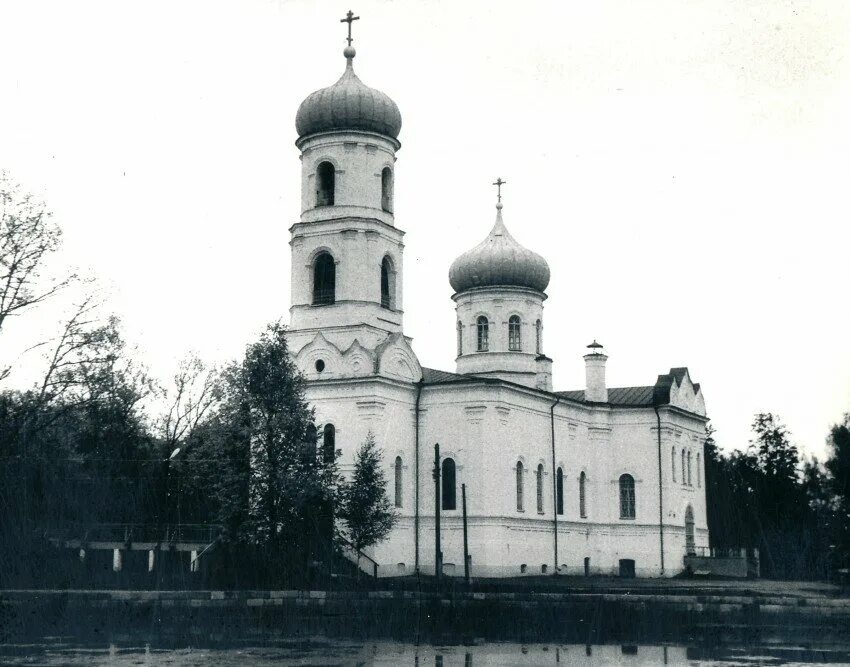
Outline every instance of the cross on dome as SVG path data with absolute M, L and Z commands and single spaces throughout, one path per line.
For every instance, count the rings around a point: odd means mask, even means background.
M 347 41 L 349 48 L 353 40 L 352 35 L 352 22 L 360 19 L 360 16 L 354 16 L 353 11 L 349 10 L 345 18 L 341 19 L 339 22 L 348 23 L 348 32 Z
M 501 186 L 507 183 L 499 177 L 497 177 L 497 181 L 492 184 L 497 186 L 497 205 L 501 205 Z
M 345 71 L 338 81 L 332 85 L 315 91 L 302 102 L 296 116 L 296 129 L 300 138 L 321 132 L 356 131 L 373 132 L 390 138 L 396 142 L 401 126 L 401 117 L 397 105 L 385 94 L 364 84 L 354 72 L 353 61 L 356 51 L 352 44 L 352 23 L 361 18 L 349 10 L 339 22 L 347 24 L 347 45 L 343 51 L 346 62 Z

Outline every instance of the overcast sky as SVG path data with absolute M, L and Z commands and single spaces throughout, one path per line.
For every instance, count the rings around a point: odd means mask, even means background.
M 702 387 L 723 447 L 746 446 L 753 412 L 774 411 L 784 418 L 800 448 L 822 456 L 827 428 L 850 408 L 850 346 L 848 192 L 850 165 L 850 3 L 736 0 L 489 2 L 361 2 L 354 9 L 355 68 L 362 81 L 391 95 L 404 117 L 396 176 L 396 224 L 405 231 L 405 328 L 423 365 L 454 371 L 454 315 L 447 275 L 452 259 L 484 238 L 494 222 L 495 177 L 504 177 L 504 221 L 517 240 L 546 257 L 552 270 L 544 319 L 546 353 L 554 359 L 555 389 L 582 388 L 584 347 L 595 337 L 607 346 L 609 386 L 651 384 L 672 366 L 686 365 Z M 155 372 L 163 377 L 189 348 L 214 361 L 236 357 L 266 322 L 289 314 L 289 227 L 300 215 L 300 176 L 294 119 L 298 105 L 311 91 L 331 84 L 342 74 L 346 5 L 326 2 L 43 2 L 3 0 L 0 10 L 0 166 L 45 198 L 65 232 L 65 260 L 95 274 L 111 291 L 110 306 Z M 23 319 L 11 336 L 25 337 Z

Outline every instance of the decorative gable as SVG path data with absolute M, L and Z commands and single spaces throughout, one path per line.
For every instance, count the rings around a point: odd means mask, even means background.
M 308 380 L 312 380 L 343 376 L 345 374 L 342 354 L 334 344 L 326 339 L 320 330 L 314 338 L 297 353 L 295 360 L 299 369 Z
M 417 358 L 405 337 L 400 332 L 391 335 L 375 349 L 376 365 L 376 374 L 409 382 L 418 382 L 422 377 L 422 370 Z
M 673 377 L 673 381 L 670 387 L 669 398 L 669 404 L 683 409 L 696 414 L 705 415 L 705 407 L 700 390 L 699 386 L 694 384 L 691 380 L 687 368 L 670 370 Z
M 346 376 L 361 377 L 375 374 L 375 358 L 374 354 L 362 345 L 356 338 L 349 347 L 343 354 L 343 359 Z

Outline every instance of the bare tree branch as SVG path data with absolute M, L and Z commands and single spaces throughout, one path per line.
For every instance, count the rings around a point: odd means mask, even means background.
M 43 203 L 26 193 L 4 172 L 0 172 L 0 332 L 6 319 L 46 300 L 67 286 L 77 278 L 74 274 L 42 284 L 41 276 L 47 257 L 57 250 L 61 242 L 61 230 L 51 221 L 51 214 Z
M 164 390 L 163 395 L 168 401 L 168 408 L 159 421 L 159 430 L 168 449 L 172 449 L 190 438 L 198 426 L 215 408 L 221 400 L 220 377 L 215 367 L 207 367 L 202 360 L 192 353 L 181 361 L 173 378 L 171 387 Z

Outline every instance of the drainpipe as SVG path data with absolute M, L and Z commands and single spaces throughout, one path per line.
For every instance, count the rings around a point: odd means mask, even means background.
M 419 469 L 419 431 L 420 401 L 424 380 L 420 380 L 416 385 L 417 389 L 415 404 L 415 501 L 414 530 L 415 564 L 415 571 L 418 576 L 420 567 L 419 536 L 419 501 L 420 495 L 419 490 L 420 478 Z
M 553 476 L 553 505 L 554 527 L 554 555 L 555 559 L 554 566 L 554 572 L 557 576 L 559 566 L 558 555 L 558 520 L 557 503 L 558 499 L 556 459 L 555 446 L 555 435 L 554 412 L 555 408 L 560 401 L 560 396 L 556 396 L 556 401 L 552 405 L 550 409 L 551 439 L 552 464 Z
M 660 553 L 661 575 L 663 576 L 665 572 L 664 559 L 664 539 L 663 516 L 663 488 L 662 465 L 661 425 L 660 415 L 657 405 L 653 405 L 655 411 L 657 422 L 658 467 L 659 516 Z

